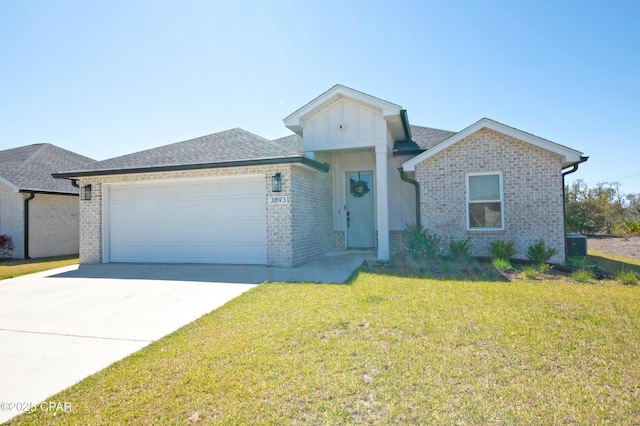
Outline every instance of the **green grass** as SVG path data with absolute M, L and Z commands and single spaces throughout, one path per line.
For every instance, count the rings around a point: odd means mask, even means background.
M 585 264 L 596 264 L 606 270 L 616 274 L 620 272 L 625 272 L 627 271 L 636 273 L 640 273 L 640 260 L 632 259 L 625 257 L 617 256 L 589 250 L 588 255 L 585 260 Z
M 78 263 L 78 255 L 71 255 L 69 256 L 61 256 L 22 260 L 16 260 L 4 262 L 0 262 L 0 280 L 2 280 L 19 276 L 47 270 L 76 264 Z
M 492 260 L 492 262 L 493 266 L 498 270 L 504 272 L 512 269 L 512 266 L 509 260 L 498 258 L 496 258 Z
M 267 284 L 258 287 L 161 340 L 47 400 L 72 402 L 72 413 L 33 412 L 13 420 L 10 424 L 118 425 L 124 424 L 462 424 L 634 424 L 640 417 L 640 368 L 640 287 L 609 282 L 586 285 L 560 281 L 449 281 L 360 273 L 351 285 Z
M 575 281 L 585 283 L 589 282 L 594 278 L 592 274 L 587 270 L 583 269 L 580 269 L 570 274 L 570 278 Z
M 617 277 L 619 281 L 626 285 L 637 285 L 639 280 L 635 273 L 625 271 L 622 271 L 618 273 Z

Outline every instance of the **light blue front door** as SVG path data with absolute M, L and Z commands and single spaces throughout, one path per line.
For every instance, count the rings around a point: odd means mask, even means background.
M 347 241 L 347 248 L 375 248 L 374 205 L 372 179 L 372 171 L 360 171 L 358 172 L 347 172 L 346 175 Z

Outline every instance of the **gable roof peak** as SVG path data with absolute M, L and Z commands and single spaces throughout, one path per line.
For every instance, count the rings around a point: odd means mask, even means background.
M 382 111 L 384 116 L 399 116 L 400 112 L 403 108 L 401 106 L 365 93 L 340 84 L 337 84 L 332 87 L 298 109 L 283 119 L 285 126 L 301 136 L 304 125 L 304 120 L 314 113 L 327 107 L 327 106 L 343 97 L 351 99 L 361 103 L 369 105 Z
M 534 135 L 504 124 L 486 117 L 484 117 L 459 132 L 452 135 L 447 139 L 427 150 L 421 154 L 402 164 L 405 171 L 414 171 L 417 164 L 446 149 L 468 136 L 486 128 L 511 137 L 549 151 L 553 152 L 562 156 L 563 168 L 567 167 L 582 160 L 582 152 L 570 148 L 565 146 Z

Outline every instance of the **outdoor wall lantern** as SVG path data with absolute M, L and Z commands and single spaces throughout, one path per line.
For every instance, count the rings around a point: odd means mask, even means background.
M 82 187 L 80 193 L 81 191 L 81 200 L 91 200 L 91 194 L 92 188 L 91 184 L 89 184 Z
M 282 181 L 281 172 L 280 174 L 279 172 L 272 176 L 272 192 L 281 192 L 282 190 Z

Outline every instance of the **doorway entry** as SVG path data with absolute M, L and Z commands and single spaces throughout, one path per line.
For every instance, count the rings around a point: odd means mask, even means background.
M 375 248 L 376 241 L 375 234 L 373 184 L 373 171 L 346 172 L 346 202 L 347 230 L 346 234 L 347 240 L 347 248 L 352 249 L 368 249 Z

